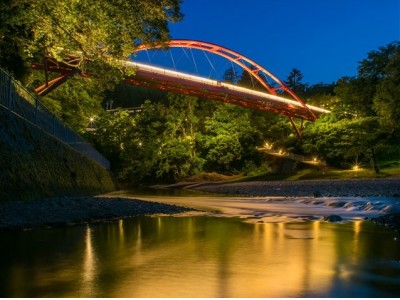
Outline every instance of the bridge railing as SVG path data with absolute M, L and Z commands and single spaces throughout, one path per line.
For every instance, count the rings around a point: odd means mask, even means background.
M 33 95 L 16 81 L 7 73 L 4 70 L 0 69 L 0 105 L 10 111 L 38 127 L 59 140 L 64 143 L 67 144 L 79 152 L 108 169 L 110 168 L 110 164 L 108 160 L 96 150 L 85 140 L 62 122 L 41 103 L 37 97 Z

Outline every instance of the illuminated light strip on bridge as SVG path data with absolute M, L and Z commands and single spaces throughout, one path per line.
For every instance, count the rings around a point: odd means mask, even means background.
M 210 79 L 202 77 L 181 72 L 174 71 L 148 65 L 131 61 L 121 61 L 122 64 L 135 68 L 139 70 L 145 71 L 156 74 L 160 74 L 168 77 L 182 79 L 219 88 L 224 88 L 228 90 L 254 96 L 283 104 L 285 104 L 289 107 L 295 107 L 299 109 L 304 109 L 304 107 L 297 101 L 274 95 L 237 86 L 231 84 Z M 330 113 L 330 111 L 325 109 L 309 105 L 306 105 L 309 109 L 319 114 L 324 113 Z

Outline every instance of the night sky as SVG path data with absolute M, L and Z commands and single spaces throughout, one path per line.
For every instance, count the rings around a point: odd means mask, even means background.
M 396 40 L 400 42 L 400 0 L 229 0 L 184 0 L 181 6 L 184 17 L 182 22 L 169 25 L 173 39 L 194 39 L 218 44 L 236 51 L 250 58 L 284 80 L 292 68 L 298 68 L 304 75 L 303 82 L 311 84 L 320 82 L 331 83 L 344 76 L 355 76 L 357 72 L 358 62 L 366 57 L 367 53 Z

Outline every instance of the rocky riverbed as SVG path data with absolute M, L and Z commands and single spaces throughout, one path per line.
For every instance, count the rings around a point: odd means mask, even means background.
M 239 196 L 269 196 L 292 197 L 383 197 L 387 197 L 396 199 L 400 197 L 400 177 L 393 177 L 391 178 L 363 179 L 333 180 L 315 180 L 293 181 L 277 181 L 229 183 L 210 183 L 186 186 L 185 188 L 196 189 L 204 192 L 217 193 Z M 394 208 L 383 216 L 371 219 L 372 222 L 388 227 L 400 232 L 400 212 L 398 208 Z
M 0 204 L 0 231 L 9 230 L 15 230 L 69 226 L 78 224 L 93 223 L 104 221 L 110 221 L 135 216 L 155 214 L 174 214 L 184 212 L 191 209 L 166 204 L 116 197 L 117 198 L 89 197 L 59 197 L 55 198 L 26 201 L 6 202 Z

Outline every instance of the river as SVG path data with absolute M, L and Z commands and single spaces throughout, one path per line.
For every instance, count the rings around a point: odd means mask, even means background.
M 224 209 L 213 215 L 145 216 L 105 223 L 60 228 L 0 233 L 2 244 L 0 248 L 0 297 L 396 297 L 400 296 L 400 242 L 398 233 L 356 217 L 339 223 L 333 223 L 301 218 L 282 221 L 267 222 L 263 214 L 258 221 L 250 222 L 234 206 L 237 216 L 225 215 Z

